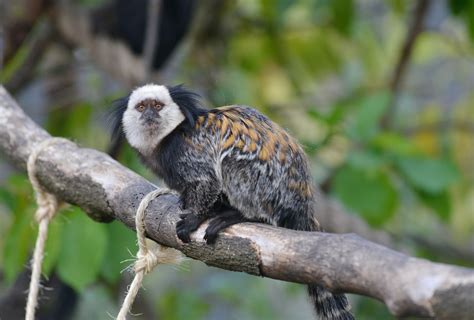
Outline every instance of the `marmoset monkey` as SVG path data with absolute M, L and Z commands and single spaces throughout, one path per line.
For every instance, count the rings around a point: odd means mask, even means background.
M 171 87 L 161 85 L 149 84 L 136 89 L 127 97 L 120 100 L 114 112 L 115 117 L 114 132 L 116 136 L 124 134 L 130 145 L 137 151 L 143 162 L 162 178 L 168 186 L 180 193 L 184 212 L 177 224 L 177 236 L 184 242 L 190 242 L 190 234 L 206 219 L 211 218 L 204 237 L 208 243 L 213 243 L 221 230 L 234 224 L 247 221 L 260 222 L 291 229 L 317 232 L 320 228 L 315 216 L 315 193 L 312 186 L 308 162 L 304 152 L 295 139 L 265 116 L 250 107 L 235 105 L 208 110 L 200 106 L 198 95 L 180 86 Z M 353 319 L 346 296 L 342 294 L 333 294 L 320 286 L 310 283 L 308 291 L 320 318 L 344 320 Z

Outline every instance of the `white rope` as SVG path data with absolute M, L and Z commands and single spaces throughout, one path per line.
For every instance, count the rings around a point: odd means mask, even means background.
M 31 262 L 32 270 L 27 303 L 25 320 L 34 320 L 38 297 L 38 293 L 40 285 L 41 268 L 44 255 L 44 249 L 47 236 L 49 221 L 54 217 L 58 210 L 59 202 L 55 195 L 46 192 L 40 184 L 36 176 L 36 161 L 40 152 L 52 144 L 59 142 L 70 142 L 68 139 L 52 137 L 38 144 L 28 158 L 27 165 L 28 176 L 35 192 L 38 208 L 35 214 L 35 218 L 39 226 L 38 234 L 34 251 L 33 258 Z
M 144 275 L 150 272 L 159 264 L 178 264 L 183 260 L 183 255 L 177 250 L 157 244 L 156 248 L 149 248 L 146 241 L 144 220 L 145 216 L 145 211 L 151 201 L 155 198 L 163 194 L 173 193 L 172 191 L 165 189 L 156 189 L 145 196 L 138 207 L 135 219 L 137 238 L 139 249 L 137 255 L 137 259 L 134 264 L 135 276 L 130 286 L 121 308 L 117 317 L 117 320 L 126 320 L 126 317 L 129 312 L 143 281 Z

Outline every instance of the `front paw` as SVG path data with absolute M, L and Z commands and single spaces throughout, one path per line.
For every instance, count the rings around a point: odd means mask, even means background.
M 205 219 L 196 215 L 192 211 L 184 210 L 184 213 L 180 215 L 181 220 L 177 221 L 176 228 L 177 235 L 180 240 L 185 243 L 189 243 L 191 239 L 190 240 L 190 236 L 191 232 L 195 231 Z

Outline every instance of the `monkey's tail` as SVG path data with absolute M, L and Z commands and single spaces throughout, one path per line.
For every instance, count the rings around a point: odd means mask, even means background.
M 315 284 L 309 284 L 308 289 L 309 296 L 313 304 L 314 308 L 319 320 L 355 320 L 354 316 L 350 313 L 350 305 L 345 294 L 334 294 L 323 287 Z M 283 223 L 277 224 L 280 226 L 291 229 L 305 231 L 316 231 L 323 232 L 323 230 L 319 224 L 315 216 L 316 208 L 310 208 L 307 211 L 308 214 L 290 215 L 294 219 L 283 219 Z
M 309 296 L 313 304 L 319 320 L 354 320 L 355 318 L 350 311 L 350 306 L 346 294 L 334 294 L 323 287 L 315 284 L 309 284 L 308 289 Z M 319 231 L 323 232 L 323 230 L 313 215 L 311 215 L 303 220 L 303 229 L 307 231 Z
M 317 285 L 308 285 L 308 291 L 309 295 L 312 301 L 319 319 L 324 320 L 355 320 L 354 316 L 350 312 L 350 306 L 347 299 L 346 295 L 342 294 L 334 294 L 322 287 Z

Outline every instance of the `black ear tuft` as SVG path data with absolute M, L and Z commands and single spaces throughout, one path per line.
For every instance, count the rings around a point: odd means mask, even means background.
M 115 100 L 112 104 L 112 109 L 109 111 L 107 120 L 109 128 L 111 131 L 111 136 L 112 144 L 116 143 L 124 137 L 124 132 L 122 123 L 122 119 L 127 107 L 129 99 L 129 96 L 128 96 Z
M 174 86 L 167 86 L 171 97 L 173 100 L 179 107 L 181 111 L 184 115 L 188 123 L 193 128 L 199 116 L 205 114 L 206 110 L 201 106 L 200 101 L 200 95 L 194 92 L 187 89 L 181 84 Z

